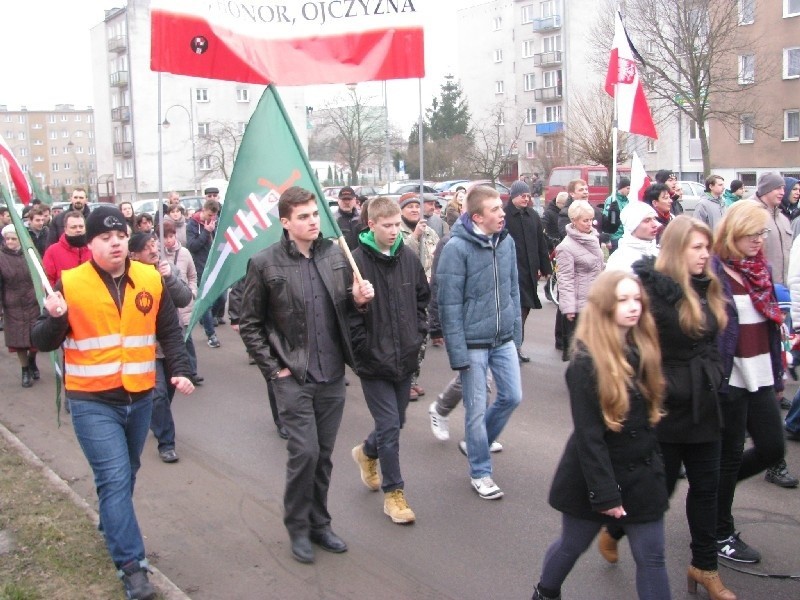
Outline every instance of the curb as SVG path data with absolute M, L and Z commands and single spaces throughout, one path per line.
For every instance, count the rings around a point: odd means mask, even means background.
M 36 455 L 16 436 L 0 422 L 0 434 L 22 457 L 27 463 L 41 471 L 52 487 L 64 494 L 79 508 L 84 511 L 96 527 L 99 523 L 99 514 L 60 477 Z M 150 578 L 151 583 L 156 587 L 165 600 L 192 600 L 165 575 L 154 566 L 149 565 L 153 572 Z

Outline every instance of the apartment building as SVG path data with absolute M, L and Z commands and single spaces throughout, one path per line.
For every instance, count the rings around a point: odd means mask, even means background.
M 55 105 L 52 110 L 28 110 L 25 106 L 15 110 L 0 104 L 0 131 L 25 172 L 35 178 L 39 185 L 55 200 L 67 199 L 75 187 L 82 187 L 88 190 L 92 199 L 97 197 L 97 175 L 94 128 L 94 113 L 92 108 L 76 109 L 72 104 Z
M 230 178 L 234 154 L 245 128 L 261 96 L 265 86 L 158 73 L 150 71 L 150 0 L 128 0 L 126 6 L 106 11 L 104 21 L 91 29 L 98 171 L 99 185 L 111 187 L 116 202 L 159 197 L 159 165 L 162 170 L 160 187 L 164 194 L 171 190 L 190 195 L 201 193 L 206 181 Z M 280 94 L 302 143 L 307 146 L 304 93 L 302 88 L 280 88 Z M 159 128 L 161 132 L 161 148 L 159 152 Z M 160 108 L 158 101 L 160 80 Z

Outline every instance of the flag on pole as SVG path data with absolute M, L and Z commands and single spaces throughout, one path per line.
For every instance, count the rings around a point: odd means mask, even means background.
M 46 190 L 42 188 L 35 176 L 29 174 L 29 179 L 32 190 L 34 195 L 37 199 L 41 200 L 43 204 L 52 205 L 53 201 L 52 197 Z
M 641 57 L 633 46 L 624 28 L 619 11 L 615 16 L 615 29 L 608 69 L 605 84 L 605 89 L 610 96 L 615 97 L 618 108 L 618 129 L 624 131 L 657 139 L 656 130 L 644 91 L 636 61 L 641 61 Z
M 629 198 L 636 199 L 643 201 L 645 190 L 650 186 L 651 181 L 645 170 L 645 169 L 641 160 L 636 152 L 633 152 L 632 156 L 631 177 L 631 189 L 629 193 Z
M 220 294 L 245 275 L 248 261 L 254 254 L 279 240 L 284 231 L 277 213 L 277 204 L 281 193 L 292 186 L 299 186 L 315 193 L 319 209 L 321 233 L 325 237 L 340 237 L 341 233 L 274 85 L 269 85 L 265 90 L 246 128 L 234 166 L 210 251 L 208 257 L 189 325 L 189 331 Z
M 435 0 L 411 0 L 310 2 L 306 0 L 283 0 L 281 4 L 224 2 L 211 2 L 200 0 L 151 0 L 151 70 L 192 76 L 260 84 L 297 85 L 332 83 L 355 83 L 365 81 L 424 77 L 424 42 L 422 9 Z
M 28 205 L 31 199 L 32 193 L 29 183 L 20 165 L 14 156 L 10 147 L 1 134 L 0 136 L 0 155 L 7 163 L 10 176 L 19 197 L 23 204 Z M 13 203 L 9 203 L 8 207 L 12 209 Z

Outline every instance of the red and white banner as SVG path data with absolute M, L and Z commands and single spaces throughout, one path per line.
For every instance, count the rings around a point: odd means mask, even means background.
M 657 133 L 639 75 L 635 53 L 623 25 L 619 11 L 615 16 L 615 29 L 608 69 L 605 84 L 605 88 L 608 94 L 616 98 L 618 109 L 618 129 L 627 132 L 638 134 L 657 139 Z
M 631 181 L 631 188 L 628 197 L 631 199 L 636 199 L 643 201 L 644 197 L 644 193 L 651 183 L 650 179 L 646 172 L 642 162 L 636 153 L 637 152 L 633 152 L 632 157 L 632 161 L 630 177 Z
M 10 177 L 23 204 L 28 205 L 32 197 L 32 190 L 23 170 L 13 154 L 11 149 L 1 134 L 0 137 L 0 156 L 7 161 L 10 174 Z
M 299 85 L 331 83 L 355 83 L 365 81 L 424 77 L 424 43 L 422 11 L 432 0 L 284 0 L 279 4 L 244 3 L 220 0 L 151 0 L 151 70 L 177 74 L 258 84 Z

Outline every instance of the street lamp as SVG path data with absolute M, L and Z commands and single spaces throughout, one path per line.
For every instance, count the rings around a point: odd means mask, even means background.
M 196 149 L 195 136 L 194 121 L 192 111 L 182 104 L 174 104 L 166 109 L 164 113 L 164 118 L 161 126 L 166 129 L 171 125 L 167 118 L 169 111 L 174 108 L 180 108 L 185 111 L 189 119 L 190 126 L 192 153 L 192 160 L 193 174 L 194 190 L 195 196 L 199 196 L 199 188 L 197 176 Z M 191 89 L 190 91 L 190 101 L 191 99 Z

